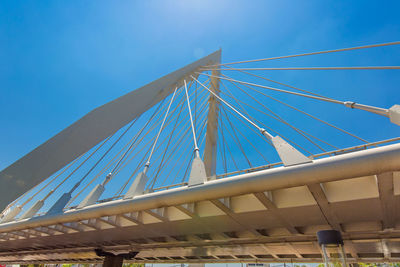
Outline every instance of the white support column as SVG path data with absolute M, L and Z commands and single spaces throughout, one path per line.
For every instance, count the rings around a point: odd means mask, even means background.
M 145 171 L 143 171 L 138 174 L 127 192 L 124 196 L 123 199 L 127 199 L 132 198 L 136 196 L 141 195 L 144 193 L 145 187 L 149 179 Z
M 207 126 L 206 137 L 206 141 L 204 155 L 204 163 L 207 176 L 209 180 L 216 180 L 216 163 L 217 151 L 218 129 L 218 117 L 220 101 L 218 101 L 214 95 L 210 94 L 209 101 L 208 119 Z M 220 70 L 212 70 L 212 75 L 210 79 L 210 90 L 219 96 L 220 88 L 220 79 L 218 78 L 220 75 Z M 221 62 L 221 55 L 219 53 L 218 64 Z
M 1 218 L 0 222 L 2 222 L 3 223 L 12 221 L 21 211 L 22 209 L 22 207 L 18 205 L 19 206 L 14 207 L 6 212 L 2 218 Z
M 33 217 L 43 206 L 44 205 L 44 201 L 42 200 L 38 200 L 35 204 L 28 209 L 21 217 L 20 219 L 24 219 Z
M 63 212 L 63 210 L 72 197 L 71 193 L 69 192 L 63 194 L 47 212 L 46 215 L 53 215 L 58 214 Z
M 105 188 L 103 184 L 98 184 L 97 186 L 93 188 L 91 192 L 85 198 L 77 207 L 78 208 L 82 208 L 91 205 L 95 204 L 105 190 Z

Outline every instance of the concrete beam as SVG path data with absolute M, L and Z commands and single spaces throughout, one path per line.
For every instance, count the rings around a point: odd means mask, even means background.
M 332 208 L 331 208 L 326 196 L 322 189 L 321 185 L 319 183 L 315 184 L 312 184 L 306 185 L 313 196 L 319 207 L 323 216 L 326 220 L 329 225 L 335 230 L 339 231 L 343 231 L 343 229 L 339 221 Z
M 377 175 L 377 181 L 379 193 L 380 203 L 381 201 L 381 207 L 383 218 L 383 229 L 393 229 L 395 226 L 395 216 L 396 212 L 395 207 L 394 191 L 393 176 L 393 172 L 388 172 Z
M 280 214 L 279 210 L 273 202 L 267 197 L 266 193 L 262 192 L 260 192 L 254 194 L 259 201 L 268 209 L 268 211 L 272 213 L 274 217 L 276 217 L 285 228 L 292 234 L 301 234 L 298 229 L 297 229 L 287 220 Z

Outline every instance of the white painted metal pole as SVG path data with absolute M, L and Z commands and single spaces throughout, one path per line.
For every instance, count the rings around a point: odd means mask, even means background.
M 184 80 L 184 84 L 185 92 L 186 96 L 187 104 L 189 115 L 191 126 L 193 137 L 194 147 L 194 151 L 197 158 L 200 158 L 199 149 L 197 143 L 195 131 L 193 121 L 191 108 L 190 104 L 190 100 L 189 99 L 187 87 L 186 80 Z
M 209 105 L 207 121 L 206 138 L 203 158 L 206 174 L 209 180 L 216 180 L 217 151 L 218 131 L 218 118 L 220 102 L 212 95 L 210 93 L 208 104 Z M 219 95 L 220 89 L 220 78 L 211 77 L 210 80 L 210 90 L 214 92 L 217 95 Z M 217 70 L 210 73 L 214 76 L 220 76 L 220 72 L 221 71 Z

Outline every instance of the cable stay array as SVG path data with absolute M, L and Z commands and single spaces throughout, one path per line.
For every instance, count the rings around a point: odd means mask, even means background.
M 308 67 L 233 67 L 233 65 L 325 54 L 396 45 L 400 42 L 387 43 L 243 61 L 204 65 L 181 78 L 179 84 L 166 88 L 170 93 L 93 147 L 70 162 L 64 167 L 9 204 L 2 213 L 0 224 L 23 220 L 39 216 L 56 216 L 72 210 L 79 210 L 108 201 L 128 201 L 136 197 L 174 188 L 200 186 L 214 179 L 226 179 L 237 174 L 278 167 L 289 168 L 294 165 L 311 164 L 318 158 L 332 156 L 400 140 L 398 136 L 384 141 L 372 142 L 347 129 L 337 122 L 331 122 L 322 114 L 313 109 L 313 102 L 306 109 L 294 99 L 306 99 L 317 102 L 338 104 L 349 108 L 362 110 L 389 118 L 393 124 L 400 125 L 400 104 L 387 109 L 329 97 L 282 82 L 259 73 L 263 71 L 280 70 L 397 70 L 400 66 Z M 287 96 L 293 96 L 294 102 L 289 102 Z
M 341 52 L 357 50 L 363 49 L 380 47 L 398 45 L 400 44 L 400 40 L 395 42 L 391 42 L 376 44 L 367 45 L 354 47 L 345 48 L 329 50 L 313 52 L 298 54 L 282 56 L 266 58 L 257 59 L 240 61 L 233 62 L 227 63 L 223 63 L 215 64 L 207 66 L 205 67 L 212 67 L 224 65 L 229 65 L 247 63 L 251 63 L 263 61 L 267 61 L 279 59 L 283 59 L 299 57 L 324 54 Z
M 395 105 L 388 109 L 377 107 L 367 105 L 359 104 L 353 101 L 344 101 L 332 99 L 330 98 L 311 95 L 285 90 L 263 85 L 242 81 L 224 77 L 220 76 L 216 76 L 208 74 L 203 74 L 209 77 L 221 79 L 241 84 L 246 85 L 262 88 L 285 93 L 304 97 L 323 101 L 337 104 L 341 104 L 349 108 L 363 110 L 390 118 L 390 121 L 400 126 L 400 109 L 399 105 Z M 196 73 L 201 74 L 203 73 Z

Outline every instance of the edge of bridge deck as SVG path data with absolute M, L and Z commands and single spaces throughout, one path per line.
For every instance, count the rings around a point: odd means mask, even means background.
M 356 177 L 379 174 L 387 172 L 400 171 L 400 143 L 380 147 L 316 160 L 310 163 L 287 167 L 281 167 L 232 176 L 227 179 L 212 180 L 200 185 L 190 187 L 186 186 L 137 196 L 132 199 L 111 201 L 94 205 L 78 210 L 70 210 L 62 214 L 41 216 L 19 221 L 0 224 L 0 233 L 35 227 L 88 219 L 109 215 L 113 215 L 143 210 L 154 209 L 161 207 L 170 206 L 197 201 L 227 197 L 231 195 L 237 195 L 260 192 L 282 188 L 293 187 L 311 183 L 320 183 Z

